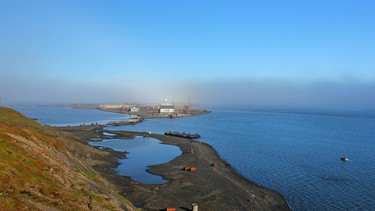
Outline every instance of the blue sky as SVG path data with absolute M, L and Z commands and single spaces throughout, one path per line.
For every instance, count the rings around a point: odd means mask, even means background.
M 375 108 L 374 92 L 375 84 L 375 2 L 342 0 L 322 1 L 212 1 L 93 1 L 5 0 L 0 3 L 0 95 L 5 103 L 77 103 L 125 102 L 158 103 L 165 98 L 186 101 L 189 91 L 197 104 L 243 104 L 275 106 L 346 107 Z

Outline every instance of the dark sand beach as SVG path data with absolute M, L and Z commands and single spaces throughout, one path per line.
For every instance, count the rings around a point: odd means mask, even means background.
M 153 174 L 160 175 L 169 182 L 161 185 L 145 185 L 141 183 L 133 181 L 128 177 L 116 175 L 114 169 L 118 164 L 117 158 L 126 156 L 126 153 L 112 151 L 111 156 L 105 158 L 101 157 L 97 162 L 93 161 L 93 167 L 110 181 L 115 184 L 119 191 L 136 206 L 145 210 L 164 210 L 169 207 L 177 208 L 175 210 L 191 210 L 193 202 L 199 205 L 199 210 L 290 210 L 284 198 L 277 192 L 258 185 L 252 182 L 237 172 L 227 163 L 221 159 L 213 148 L 207 144 L 197 141 L 158 134 L 152 134 L 141 132 L 111 131 L 106 131 L 100 126 L 79 126 L 75 127 L 59 127 L 60 130 L 73 133 L 81 138 L 81 141 L 87 143 L 93 138 L 105 138 L 102 132 L 109 132 L 113 134 L 117 134 L 117 138 L 122 138 L 126 139 L 138 136 L 143 136 L 152 137 L 161 140 L 163 144 L 170 144 L 180 147 L 182 154 L 168 163 L 151 166 L 148 171 Z M 102 162 L 104 158 L 106 162 Z

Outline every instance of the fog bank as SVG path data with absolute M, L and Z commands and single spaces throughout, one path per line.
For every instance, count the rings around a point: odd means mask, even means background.
M 352 80 L 333 81 L 317 80 L 305 81 L 266 79 L 228 79 L 206 80 L 161 80 L 126 78 L 122 77 L 113 78 L 83 79 L 55 78 L 36 80 L 30 80 L 26 77 L 8 77 L 1 78 L 0 89 L 0 95 L 3 104 L 45 104 L 68 103 L 121 103 L 125 102 L 144 103 L 161 103 L 165 98 L 170 101 L 191 103 L 198 105 L 245 105 L 275 107 L 317 108 L 358 109 L 367 109 L 375 108 L 375 82 L 368 82 Z

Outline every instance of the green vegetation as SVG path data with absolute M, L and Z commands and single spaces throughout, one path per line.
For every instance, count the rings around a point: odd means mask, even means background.
M 20 113 L 13 110 L 13 109 L 2 107 L 0 107 L 0 124 L 3 124 L 9 126 L 13 126 L 17 128 L 27 129 L 51 137 L 55 138 L 59 136 L 59 132 L 55 128 L 43 125 L 37 122 L 32 120 Z
M 89 150 L 88 146 L 79 143 L 65 140 L 71 136 L 62 134 L 56 129 L 48 126 L 44 126 L 11 109 L 0 107 L 0 210 L 47 210 L 51 209 L 70 210 L 118 210 L 125 207 L 132 211 L 131 205 L 123 199 L 115 194 L 109 189 L 110 185 L 97 173 L 88 165 L 78 158 L 72 155 L 76 154 L 74 150 L 84 149 Z

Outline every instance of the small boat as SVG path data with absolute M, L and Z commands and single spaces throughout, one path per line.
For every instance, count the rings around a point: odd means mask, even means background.
M 340 160 L 345 161 L 349 161 L 349 158 L 345 157 L 341 157 Z
M 193 139 L 199 138 L 201 137 L 200 135 L 196 133 L 197 134 L 184 133 L 186 132 L 181 133 L 176 131 L 172 132 L 171 131 L 163 133 L 166 135 L 180 137 L 184 138 Z

